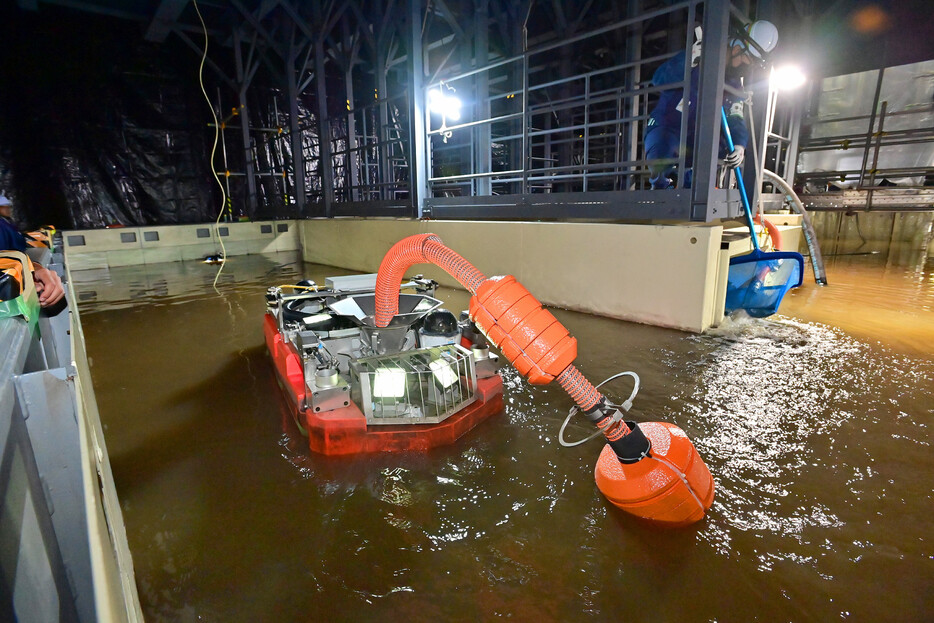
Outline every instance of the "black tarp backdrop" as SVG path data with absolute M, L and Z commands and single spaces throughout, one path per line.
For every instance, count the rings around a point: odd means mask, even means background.
M 221 207 L 221 194 L 208 165 L 214 136 L 211 114 L 198 82 L 200 57 L 175 36 L 160 44 L 146 42 L 137 23 L 63 9 L 43 7 L 38 13 L 7 7 L 0 10 L 0 192 L 14 198 L 17 219 L 24 228 L 50 223 L 62 228 L 90 228 L 209 222 L 216 219 Z M 247 208 L 244 177 L 230 177 L 232 215 L 254 218 L 293 218 L 297 215 L 290 173 L 291 145 L 286 134 L 253 133 L 255 160 L 260 171 L 271 174 L 259 177 L 255 214 Z M 259 76 L 248 101 L 253 127 L 287 127 L 287 104 L 280 88 L 266 76 Z M 308 182 L 305 191 L 311 202 L 321 193 L 313 98 L 303 96 L 300 108 L 306 129 L 303 134 Z M 227 169 L 238 173 L 244 171 L 244 153 L 239 129 L 227 129 Z M 231 64 L 232 51 L 213 40 L 210 59 L 222 67 Z M 219 80 L 206 65 L 204 79 L 207 95 L 217 102 Z M 220 93 L 227 114 L 235 103 L 233 92 L 225 86 Z M 224 170 L 220 144 L 214 157 L 217 169 Z
M 0 81 L 0 133 L 5 159 L 4 191 L 14 194 L 20 220 L 26 225 L 48 223 L 70 228 L 203 222 L 213 219 L 220 206 L 220 196 L 211 189 L 207 156 L 209 133 L 204 120 L 209 111 L 197 85 L 197 57 L 174 46 L 145 44 L 135 23 L 58 10 L 33 13 L 9 9 L 2 24 L 3 60 Z

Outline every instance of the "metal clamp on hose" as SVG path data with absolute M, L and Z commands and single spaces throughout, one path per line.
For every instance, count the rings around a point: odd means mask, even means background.
M 585 413 L 590 420 L 595 423 L 603 420 L 609 416 L 609 422 L 607 422 L 605 427 L 597 430 L 589 436 L 577 441 L 569 442 L 564 439 L 564 432 L 571 418 L 581 411 L 579 406 L 575 405 L 570 409 L 568 414 L 559 430 L 559 443 L 564 447 L 574 447 L 587 442 L 599 436 L 604 434 L 605 429 L 619 422 L 623 417 L 622 407 L 613 404 L 603 400 L 588 412 Z M 612 415 L 609 415 L 612 409 Z
M 644 434 L 636 422 L 630 421 L 624 422 L 629 428 L 631 432 L 621 438 L 614 441 L 608 441 L 620 462 L 627 464 L 635 463 L 649 456 L 651 448 L 651 442 Z
M 635 372 L 625 371 L 614 375 L 606 379 L 596 386 L 597 389 L 609 382 L 623 376 L 631 376 L 634 380 L 634 387 L 629 397 L 620 405 L 609 402 L 605 397 L 585 414 L 595 424 L 609 418 L 602 427 L 586 438 L 573 442 L 569 442 L 564 439 L 564 432 L 571 418 L 582 410 L 577 404 L 571 408 L 559 431 L 559 443 L 564 447 L 574 447 L 587 442 L 599 436 L 624 418 L 624 413 L 629 411 L 640 387 L 640 378 Z M 630 430 L 634 430 L 634 424 L 627 422 Z M 616 449 L 616 444 L 622 440 L 610 444 Z M 645 439 L 640 430 L 639 437 Z M 644 452 L 649 452 L 647 447 Z M 637 442 L 635 445 L 641 447 Z M 626 456 L 629 456 L 628 450 Z

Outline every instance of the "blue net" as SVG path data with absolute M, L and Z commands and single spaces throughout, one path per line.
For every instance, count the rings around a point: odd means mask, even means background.
M 732 261 L 729 269 L 726 300 L 726 314 L 741 309 L 754 317 L 765 317 L 776 313 L 783 298 L 787 291 L 801 284 L 803 259 L 790 253 L 783 257 L 775 257 L 775 254 L 763 254 L 760 259 L 743 259 L 750 256 L 743 256 Z

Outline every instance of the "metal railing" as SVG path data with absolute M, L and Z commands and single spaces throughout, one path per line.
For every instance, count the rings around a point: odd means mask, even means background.
M 796 181 L 805 188 L 804 204 L 817 209 L 929 209 L 934 199 L 934 165 L 930 162 L 934 149 L 934 104 L 922 100 L 923 92 L 905 97 L 912 84 L 896 85 L 914 70 L 922 78 L 930 75 L 932 61 L 907 66 L 884 68 L 877 71 L 825 79 L 818 97 L 812 98 L 812 113 L 801 121 L 801 136 Z M 873 95 L 868 111 L 861 96 L 867 94 L 871 86 Z M 867 111 L 860 114 L 845 114 L 861 110 Z M 894 74 L 894 80 L 886 79 Z
M 649 21 L 665 16 L 673 23 L 694 24 L 697 2 L 681 2 L 633 17 L 464 72 L 447 77 L 442 83 L 470 101 L 468 120 L 449 125 L 441 115 L 429 114 L 430 170 L 429 185 L 433 196 L 534 193 L 539 192 L 586 192 L 594 190 L 620 190 L 644 188 L 648 162 L 640 155 L 650 99 L 662 90 L 685 87 L 690 75 L 689 63 L 683 80 L 660 87 L 650 85 L 651 72 L 676 52 L 641 57 L 641 36 Z M 577 43 L 586 43 L 593 49 L 595 41 L 610 34 L 631 42 L 624 60 L 607 67 L 584 71 L 571 59 Z M 683 44 L 687 54 L 693 41 L 693 28 L 686 28 Z M 684 171 L 684 149 L 675 163 Z M 557 62 L 560 76 L 554 77 L 554 57 L 565 59 Z M 681 137 L 686 143 L 688 130 L 682 122 Z M 438 82 L 426 86 L 426 91 L 443 85 Z M 485 132 L 489 141 L 480 140 Z

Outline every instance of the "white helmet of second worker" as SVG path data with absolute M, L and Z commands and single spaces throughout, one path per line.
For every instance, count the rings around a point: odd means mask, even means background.
M 778 42 L 778 29 L 772 22 L 765 20 L 757 20 L 745 28 L 747 37 L 756 45 L 752 45 L 747 42 L 740 42 L 751 56 L 761 60 L 760 47 L 763 52 L 768 53 L 774 50 Z

